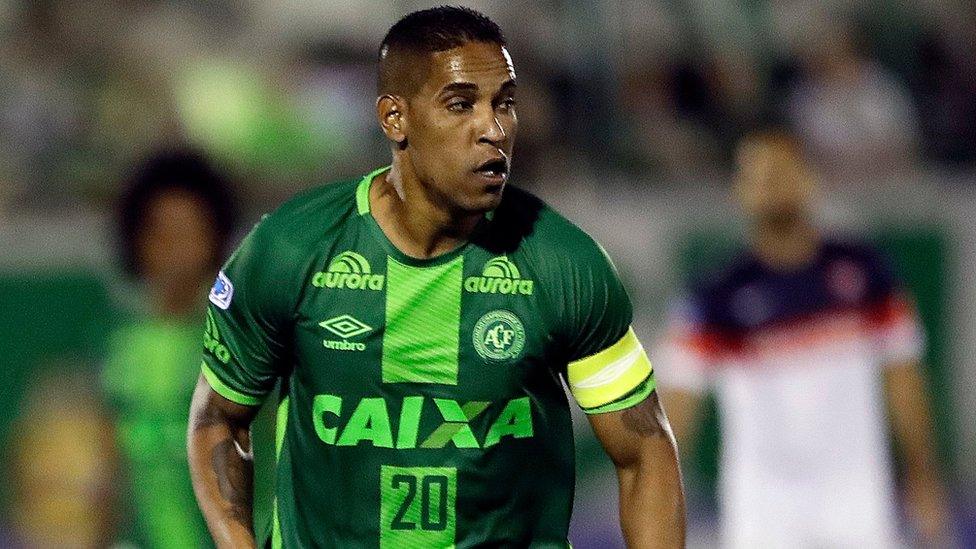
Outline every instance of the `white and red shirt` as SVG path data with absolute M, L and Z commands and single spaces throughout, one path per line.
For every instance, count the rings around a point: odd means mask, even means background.
M 920 358 L 924 339 L 913 307 L 878 254 L 866 247 L 827 241 L 809 266 L 793 272 L 774 271 L 749 254 L 744 256 L 718 279 L 693 290 L 677 309 L 655 363 L 661 386 L 696 391 L 712 390 L 716 395 L 722 423 L 721 490 L 725 536 L 730 546 L 756 546 L 797 541 L 834 546 L 867 543 L 864 547 L 883 547 L 896 537 L 893 489 L 880 369 Z

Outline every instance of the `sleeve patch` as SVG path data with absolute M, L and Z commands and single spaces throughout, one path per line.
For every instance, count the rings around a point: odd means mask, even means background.
M 567 369 L 567 376 L 570 389 L 579 404 L 584 410 L 599 407 L 612 402 L 631 392 L 648 378 L 652 373 L 652 367 L 642 346 L 631 328 L 622 338 L 606 349 L 590 356 L 570 363 Z
M 214 284 L 209 294 L 209 301 L 222 310 L 227 310 L 231 303 L 234 291 L 234 286 L 222 270 L 218 274 Z

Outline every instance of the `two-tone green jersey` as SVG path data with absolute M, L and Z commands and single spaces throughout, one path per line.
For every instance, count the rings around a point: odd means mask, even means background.
M 654 388 L 651 366 L 630 327 L 632 309 L 628 298 L 606 254 L 591 238 L 528 193 L 509 187 L 500 206 L 482 221 L 467 245 L 432 259 L 409 258 L 390 243 L 370 212 L 369 187 L 381 169 L 359 180 L 334 183 L 301 194 L 261 221 L 225 265 L 210 296 L 203 373 L 215 391 L 234 402 L 256 406 L 281 378 L 273 545 L 289 547 L 445 547 L 504 546 L 565 547 L 574 487 L 574 450 L 569 407 L 561 381 L 565 379 L 580 406 L 590 414 L 618 410 L 641 402 Z

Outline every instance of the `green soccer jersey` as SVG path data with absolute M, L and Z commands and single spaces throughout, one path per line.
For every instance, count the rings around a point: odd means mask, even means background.
M 338 182 L 303 193 L 260 221 L 224 267 L 210 295 L 202 372 L 215 391 L 238 404 L 256 405 L 282 380 L 278 418 L 276 494 L 272 545 L 288 547 L 360 547 L 405 548 L 499 546 L 565 547 L 574 488 L 574 452 L 569 406 L 562 384 L 565 379 L 578 404 L 590 414 L 634 406 L 650 394 L 654 384 L 650 363 L 630 327 L 632 311 L 627 295 L 603 250 L 587 235 L 523 190 L 508 188 L 499 207 L 482 221 L 466 245 L 430 260 L 408 257 L 391 244 L 369 211 L 369 188 L 378 170 L 359 180 Z
M 199 358 L 199 319 L 194 316 L 193 321 L 156 318 L 135 319 L 116 331 L 111 338 L 102 381 L 116 416 L 116 432 L 119 448 L 124 457 L 130 483 L 125 490 L 132 504 L 142 546 L 160 549 L 210 547 L 206 525 L 196 508 L 186 457 L 186 428 L 188 409 L 195 384 L 190 376 L 196 370 Z

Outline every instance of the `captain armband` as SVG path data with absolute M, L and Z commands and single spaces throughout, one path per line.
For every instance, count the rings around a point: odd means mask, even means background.
M 622 338 L 606 349 L 590 356 L 570 363 L 567 368 L 567 376 L 570 390 L 583 411 L 588 414 L 606 413 L 632 407 L 647 398 L 654 389 L 655 385 L 652 366 L 641 344 L 631 327 Z

